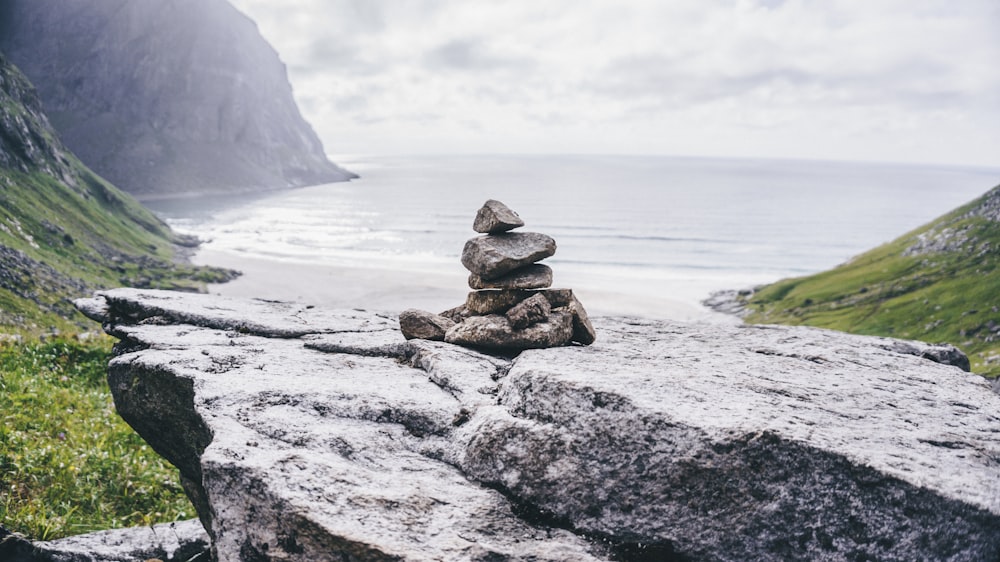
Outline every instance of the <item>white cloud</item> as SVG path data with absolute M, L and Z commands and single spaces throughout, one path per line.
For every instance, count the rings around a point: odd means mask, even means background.
M 493 2 L 357 0 L 297 0 L 280 4 L 263 0 L 231 0 L 255 20 L 287 64 L 301 106 L 331 152 L 620 152 L 884 160 L 1000 164 L 1000 38 L 1000 5 L 993 0 L 745 0 L 717 1 L 513 0 Z

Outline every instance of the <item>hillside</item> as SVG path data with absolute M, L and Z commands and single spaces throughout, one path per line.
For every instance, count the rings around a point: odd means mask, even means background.
M 819 326 L 861 334 L 892 336 L 934 342 L 948 342 L 961 348 L 970 358 L 973 371 L 992 377 L 1000 375 L 1000 210 L 1000 190 L 998 186 L 979 198 L 891 242 L 865 253 L 834 269 L 811 276 L 783 280 L 767 286 L 744 298 L 748 322 Z
M 204 281 L 227 279 L 234 272 L 176 264 L 173 260 L 177 243 L 190 245 L 193 241 L 180 237 L 141 205 L 80 163 L 60 142 L 46 118 L 33 87 L 19 71 L 0 54 L 0 265 L 0 330 L 5 332 L 38 333 L 59 329 L 92 328 L 76 312 L 69 299 L 87 295 L 94 289 L 125 285 L 197 290 Z
M 252 21 L 223 0 L 167 0 L 147 3 L 130 0 L 0 0 L 0 49 L 36 85 L 47 114 L 65 145 L 91 169 L 117 186 L 142 199 L 189 192 L 241 192 L 342 181 L 356 176 L 330 163 L 316 134 L 302 117 L 293 98 L 285 67 Z

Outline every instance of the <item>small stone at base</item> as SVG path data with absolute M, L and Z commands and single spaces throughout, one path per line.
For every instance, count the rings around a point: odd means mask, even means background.
M 505 316 L 515 330 L 520 330 L 537 323 L 546 320 L 551 311 L 551 306 L 547 299 L 541 294 L 537 294 L 525 300 L 508 310 Z
M 400 313 L 399 318 L 400 329 L 406 339 L 420 339 L 438 341 L 444 340 L 445 333 L 455 325 L 454 321 L 443 316 L 416 309 L 407 309 Z

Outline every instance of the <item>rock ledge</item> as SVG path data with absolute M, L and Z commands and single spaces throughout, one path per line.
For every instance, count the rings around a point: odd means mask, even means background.
M 121 341 L 108 373 L 118 411 L 156 450 L 177 466 L 220 560 L 997 560 L 1000 550 L 1000 400 L 983 378 L 912 354 L 934 346 L 806 328 L 683 324 L 622 318 L 596 318 L 603 339 L 593 345 L 526 351 L 511 360 L 440 342 L 402 339 L 394 316 L 360 311 L 329 311 L 287 303 L 230 300 L 202 295 L 119 289 L 77 303 Z

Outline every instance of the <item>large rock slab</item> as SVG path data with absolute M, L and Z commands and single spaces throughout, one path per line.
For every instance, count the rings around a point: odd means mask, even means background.
M 178 467 L 221 560 L 997 560 L 1000 550 L 1000 398 L 981 377 L 926 359 L 947 348 L 805 328 L 681 324 L 630 319 L 595 318 L 603 336 L 595 345 L 529 350 L 511 360 L 440 342 L 406 339 L 380 315 L 307 309 L 290 304 L 203 299 L 194 295 L 116 290 L 80 303 L 122 341 L 108 371 L 118 412 L 156 449 Z M 309 322 L 315 332 L 289 336 L 296 312 L 327 320 L 333 328 Z M 180 310 L 199 324 L 161 321 Z M 238 321 L 243 305 L 254 321 Z
M 518 268 L 532 264 L 555 254 L 556 246 L 555 240 L 544 234 L 529 232 L 517 232 L 475 237 L 467 241 L 461 257 L 461 262 L 470 272 L 484 280 L 496 279 Z

